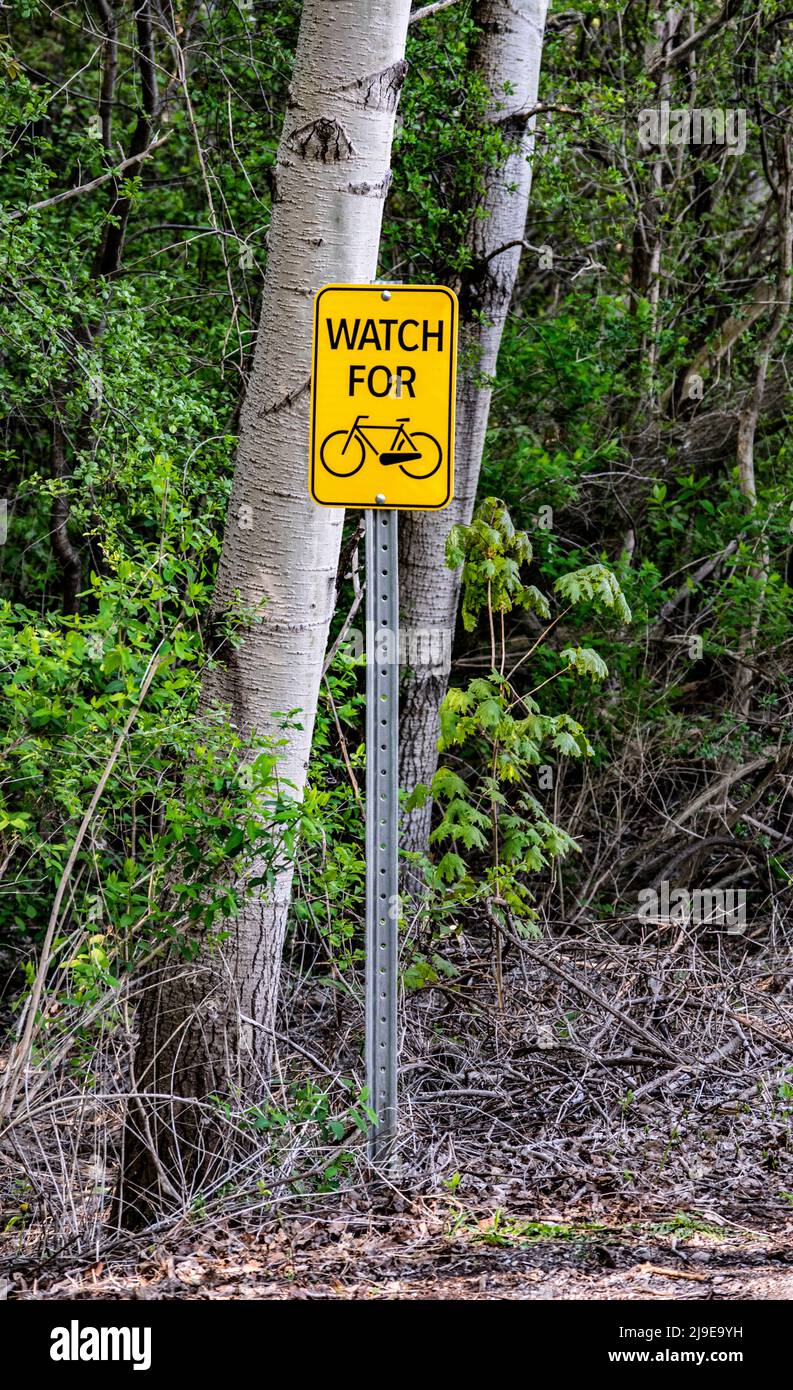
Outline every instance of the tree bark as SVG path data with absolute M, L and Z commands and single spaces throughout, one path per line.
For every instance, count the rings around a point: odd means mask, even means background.
M 524 117 L 536 105 L 547 0 L 477 0 L 472 15 L 481 32 L 472 57 L 473 68 L 486 82 L 492 99 L 486 117 L 520 139 L 503 164 L 490 170 L 480 206 L 473 209 L 467 236 L 473 265 L 458 288 L 460 303 L 460 373 L 456 403 L 455 498 L 443 514 L 407 513 L 400 525 L 400 579 L 402 626 L 443 632 L 445 651 L 451 648 L 459 600 L 460 576 L 445 567 L 445 542 L 452 524 L 469 524 L 475 501 L 498 353 L 520 261 L 532 177 L 533 119 Z M 409 793 L 420 783 L 429 783 L 436 769 L 439 709 L 448 685 L 449 670 L 428 666 L 407 671 L 401 695 L 400 786 Z M 432 806 L 430 801 L 405 816 L 402 831 L 403 849 L 426 854 L 428 848 Z
M 305 0 L 288 105 L 277 161 L 259 334 L 241 424 L 234 479 L 213 604 L 216 621 L 239 603 L 261 615 L 246 630 L 241 648 L 230 648 L 206 678 L 203 704 L 229 708 L 233 725 L 244 734 L 279 735 L 278 712 L 298 711 L 299 729 L 289 731 L 279 757 L 278 776 L 299 798 L 304 786 L 329 625 L 333 611 L 343 512 L 319 507 L 307 496 L 309 387 L 314 293 L 326 282 L 367 281 L 375 278 L 383 204 L 388 187 L 395 111 L 406 68 L 403 52 L 411 0 Z M 129 1111 L 123 1204 L 139 1222 L 153 1206 L 152 1196 L 172 1199 L 203 1174 L 221 1158 L 215 1135 L 209 1142 L 201 1105 L 188 1102 L 233 1093 L 254 1104 L 270 1066 L 280 967 L 292 878 L 291 866 L 279 874 L 274 892 L 249 898 L 231 923 L 225 953 L 204 953 L 194 968 L 173 960 L 143 996 L 135 1076 L 138 1098 Z
M 754 451 L 757 428 L 767 383 L 772 351 L 787 321 L 791 305 L 791 277 L 793 273 L 793 154 L 789 135 L 785 132 L 778 137 L 778 162 L 777 181 L 771 192 L 776 204 L 778 249 L 777 279 L 772 320 L 758 350 L 753 388 L 738 421 L 737 454 L 739 486 L 748 510 L 753 512 L 757 505 L 757 488 Z M 749 715 L 754 675 L 751 660 L 761 623 L 770 571 L 770 548 L 766 537 L 757 537 L 758 563 L 751 567 L 750 576 L 756 587 L 756 597 L 750 608 L 750 620 L 739 639 L 739 663 L 735 678 L 735 705 L 737 713 L 744 718 Z

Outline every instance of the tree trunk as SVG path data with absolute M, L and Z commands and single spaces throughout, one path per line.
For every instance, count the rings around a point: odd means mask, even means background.
M 227 654 L 206 679 L 204 706 L 227 705 L 234 725 L 246 735 L 278 733 L 277 712 L 299 711 L 300 729 L 290 731 L 278 765 L 279 776 L 300 795 L 304 786 L 329 623 L 332 616 L 343 512 L 318 507 L 307 492 L 309 396 L 313 297 L 320 286 L 331 281 L 367 281 L 375 278 L 383 204 L 388 185 L 395 111 L 406 68 L 403 52 L 411 0 L 305 0 L 288 106 L 277 161 L 259 335 L 241 423 L 235 473 L 213 605 L 217 621 L 238 603 L 262 613 L 246 630 L 243 645 Z M 280 875 L 274 893 L 249 898 L 231 923 L 225 955 L 205 953 L 194 967 L 172 960 L 143 995 L 135 1070 L 138 1099 L 130 1108 L 126 1139 L 125 1186 L 121 1202 L 131 1223 L 144 1219 L 160 1195 L 174 1200 L 223 1157 L 194 1100 L 236 1092 L 254 1102 L 270 1064 L 280 965 L 292 877 L 291 867 Z
M 776 204 L 778 259 L 774 310 L 770 326 L 760 344 L 756 360 L 754 386 L 738 421 L 737 454 L 739 486 L 748 510 L 753 512 L 757 505 L 757 488 L 754 453 L 756 433 L 767 383 L 772 351 L 786 324 L 790 312 L 793 268 L 793 151 L 789 135 L 785 132 L 779 136 L 777 144 L 777 178 L 771 194 Z M 754 678 L 755 648 L 762 618 L 770 572 L 771 555 L 767 537 L 761 536 L 756 539 L 758 561 L 749 571 L 756 590 L 754 601 L 749 607 L 750 621 L 739 637 L 739 662 L 735 677 L 735 711 L 743 718 L 749 716 Z
M 401 620 L 404 628 L 431 629 L 443 638 L 443 650 L 451 649 L 459 598 L 460 576 L 445 567 L 445 542 L 452 524 L 469 524 L 476 495 L 498 353 L 520 261 L 531 184 L 534 119 L 524 114 L 536 105 L 547 0 L 477 0 L 472 15 L 481 32 L 472 59 L 475 71 L 485 80 L 492 97 L 487 117 L 520 140 L 502 166 L 491 169 L 480 206 L 472 211 L 468 234 L 473 266 L 458 287 L 460 302 L 460 373 L 456 404 L 455 498 L 444 513 L 406 513 L 400 525 L 400 576 Z M 410 793 L 418 783 L 428 783 L 436 770 L 439 709 L 448 685 L 448 670 L 429 665 L 408 670 L 401 695 L 401 739 L 400 786 Z M 404 817 L 402 848 L 427 853 L 432 809 L 430 800 Z M 427 644 L 437 651 L 438 641 Z

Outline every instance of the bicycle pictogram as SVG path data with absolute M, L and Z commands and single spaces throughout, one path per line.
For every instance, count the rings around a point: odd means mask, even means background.
M 342 429 L 331 432 L 323 441 L 320 448 L 320 459 L 324 468 L 335 477 L 351 477 L 363 466 L 368 449 L 372 451 L 384 467 L 397 466 L 409 477 L 420 480 L 431 478 L 440 466 L 442 459 L 442 447 L 434 435 L 421 431 L 408 432 L 409 417 L 398 419 L 391 424 L 362 426 L 361 421 L 369 419 L 368 415 L 358 415 L 349 430 Z M 374 431 L 394 432 L 389 448 L 382 450 L 367 436 Z

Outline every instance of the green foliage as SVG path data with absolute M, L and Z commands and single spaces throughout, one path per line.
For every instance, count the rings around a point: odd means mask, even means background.
M 342 1077 L 337 1080 L 340 1096 L 318 1087 L 310 1080 L 293 1081 L 287 1086 L 281 1107 L 271 1103 L 248 1112 L 247 1121 L 268 1146 L 270 1163 L 281 1166 L 288 1153 L 298 1148 L 306 1153 L 310 1160 L 308 1177 L 301 1177 L 299 1168 L 291 1183 L 295 1192 L 331 1192 L 339 1188 L 354 1162 L 354 1155 L 345 1144 L 356 1135 L 365 1134 L 369 1125 L 376 1117 L 369 1106 L 366 1089 L 357 1090 L 351 1081 Z M 322 1161 L 318 1164 L 315 1160 L 319 1154 Z
M 296 970 L 331 985 L 337 999 L 356 992 L 365 881 L 361 661 L 342 651 L 321 690 L 308 787 L 299 810 L 276 794 L 272 747 L 245 741 L 199 707 L 200 682 L 219 635 L 235 644 L 258 614 L 235 612 L 210 631 L 209 606 L 228 498 L 240 401 L 256 326 L 272 199 L 272 176 L 301 9 L 295 0 L 256 6 L 255 25 L 233 0 L 191 9 L 189 112 L 178 81 L 157 130 L 169 137 L 117 191 L 132 200 L 121 266 L 111 277 L 97 273 L 97 249 L 119 214 L 111 181 L 86 190 L 126 153 L 142 107 L 133 7 L 118 6 L 121 46 L 111 147 L 93 129 L 103 53 L 94 29 L 32 0 L 10 0 L 0 47 L 0 197 L 2 469 L 10 530 L 0 553 L 0 858 L 5 870 L 0 929 L 17 957 L 39 943 L 76 829 L 153 660 L 161 663 L 108 782 L 77 862 L 56 938 L 45 1034 L 60 1036 L 96 1009 L 111 1027 L 117 983 L 137 960 L 174 942 L 187 954 L 217 940 L 238 904 L 237 868 L 260 851 L 265 882 L 282 854 L 297 862 L 290 948 Z M 656 768 L 665 806 L 674 800 L 680 759 L 699 772 L 789 738 L 789 697 L 791 440 L 781 426 L 789 318 L 774 343 L 755 449 L 757 506 L 741 492 L 730 431 L 754 382 L 767 313 L 722 357 L 712 352 L 720 330 L 777 272 L 776 211 L 766 199 L 786 116 L 791 44 L 774 4 L 763 5 L 764 26 L 737 10 L 721 41 L 696 46 L 697 103 L 741 105 L 749 112 L 747 152 L 685 148 L 655 181 L 656 157 L 636 147 L 637 114 L 658 96 L 645 64 L 657 14 L 590 0 L 547 33 L 537 137 L 527 246 L 500 353 L 476 517 L 448 535 L 448 563 L 461 569 L 465 655 L 478 665 L 475 679 L 450 690 L 442 710 L 442 766 L 411 801 L 437 800 L 427 902 L 433 930 L 404 944 L 403 985 L 416 990 L 455 981 L 447 949 L 462 913 L 530 931 L 537 876 L 574 876 L 573 841 L 551 813 L 546 771 L 579 786 L 578 768 L 657 735 Z M 487 173 L 515 148 L 515 134 L 487 116 L 492 97 L 472 62 L 478 35 L 466 0 L 411 27 L 381 251 L 382 274 L 469 287 L 488 272 L 470 251 Z M 258 1126 L 269 1142 L 302 1122 L 335 1144 L 345 1111 L 302 1085 Z M 55 502 L 82 567 L 75 612 L 63 614 L 64 571 L 52 544 Z M 730 693 L 747 642 L 756 691 L 746 720 L 737 718 Z M 677 401 L 674 386 L 698 353 L 707 361 L 703 402 Z M 658 218 L 661 293 L 643 271 L 642 252 Z M 689 101 L 687 63 L 670 69 L 671 103 Z M 171 70 L 172 46 L 157 32 L 161 82 Z M 768 860 L 775 881 L 790 882 L 780 853 Z M 56 424 L 64 437 L 62 467 L 52 447 Z M 31 208 L 79 185 L 80 196 Z M 538 248 L 550 248 L 554 264 L 541 269 Z M 695 0 L 697 26 L 712 14 Z M 709 420 L 719 448 L 706 450 Z
M 516 531 L 506 508 L 498 499 L 488 498 L 480 504 L 470 526 L 452 526 L 447 540 L 446 557 L 450 569 L 462 566 L 462 614 L 465 626 L 470 632 L 475 626 L 480 612 L 484 606 L 503 615 L 515 607 L 531 609 L 545 619 L 550 615 L 547 600 L 535 587 L 522 584 L 520 577 L 521 566 L 530 562 L 533 555 L 531 543 L 525 532 Z
M 594 602 L 597 606 L 614 610 L 616 616 L 626 623 L 631 622 L 631 611 L 623 595 L 616 577 L 602 565 L 596 564 L 559 577 L 555 584 L 555 591 L 565 598 L 571 607 L 585 601 Z M 601 675 L 608 674 L 604 668 Z
M 533 551 L 528 535 L 515 529 L 504 502 L 488 497 L 478 507 L 469 527 L 454 526 L 447 545 L 447 562 L 453 567 L 462 565 L 463 613 L 470 631 L 484 614 L 489 626 L 492 671 L 471 680 L 466 688 L 451 687 L 441 707 L 440 752 L 456 751 L 463 758 L 467 776 L 442 763 L 429 789 L 442 812 L 430 840 L 444 851 L 435 869 L 439 880 L 453 886 L 464 901 L 482 901 L 525 921 L 531 920 L 531 897 L 526 879 L 577 848 L 569 835 L 552 821 L 533 789 L 536 768 L 552 763 L 557 756 L 592 757 L 594 751 L 580 723 L 566 712 L 549 713 L 536 698 L 547 679 L 533 689 L 522 688 L 530 669 L 525 659 L 544 645 L 557 620 L 550 624 L 550 604 L 537 587 L 524 582 L 520 571 L 532 561 Z M 592 565 L 559 577 L 554 587 L 570 608 L 582 604 L 610 611 L 626 623 L 631 615 L 615 576 L 602 565 Z M 506 613 L 521 611 L 540 616 L 548 624 L 527 653 L 507 672 L 507 645 L 503 621 Z M 560 673 L 601 681 L 608 674 L 606 663 L 594 649 L 565 646 L 558 654 Z M 418 805 L 428 792 L 421 786 L 407 804 Z M 484 870 L 474 876 L 470 864 L 485 859 Z
M 457 276 L 472 268 L 469 227 L 483 196 L 487 169 L 499 166 L 514 143 L 495 122 L 485 119 L 492 100 L 485 79 L 468 64 L 478 31 L 465 0 L 461 0 L 453 15 L 438 14 L 409 31 L 406 55 L 410 66 L 400 101 L 400 117 L 393 147 L 393 181 L 382 234 L 381 259 L 385 264 L 409 265 L 410 272 L 400 278 L 423 282 L 455 283 Z
M 135 712 L 141 683 L 153 658 L 158 663 L 156 676 L 123 744 L 78 855 L 66 909 L 57 927 L 52 963 L 59 1032 L 71 1025 L 79 1010 L 113 994 L 120 974 L 144 954 L 173 940 L 188 956 L 238 904 L 235 864 L 254 853 L 262 856 L 264 875 L 273 873 L 277 853 L 290 851 L 295 811 L 280 795 L 273 776 L 274 751 L 260 741 L 246 746 L 221 718 L 200 716 L 197 709 L 203 652 L 200 633 L 188 627 L 189 602 L 152 655 L 148 642 L 165 611 L 162 585 L 152 572 L 135 589 L 126 563 L 116 581 L 95 585 L 101 593 L 94 615 L 71 619 L 52 615 L 45 629 L 33 614 L 0 604 L 0 637 L 5 663 L 0 675 L 0 851 L 11 891 L 0 895 L 0 930 L 7 940 L 25 941 L 45 924 L 78 827 L 128 717 Z
M 606 1228 L 598 1223 L 580 1223 L 572 1224 L 521 1220 L 511 1217 L 500 1208 L 496 1208 L 492 1216 L 477 1220 L 461 1208 L 456 1214 L 450 1226 L 449 1237 L 465 1239 L 475 1245 L 481 1244 L 503 1248 L 518 1248 L 543 1241 L 574 1240 L 584 1243 L 588 1240 L 602 1238 Z
M 361 927 L 365 888 L 364 826 L 361 799 L 365 769 L 362 721 L 365 698 L 359 687 L 365 659 L 343 648 L 339 653 L 320 693 L 307 786 L 302 805 L 296 891 L 291 914 L 296 928 L 294 946 L 296 959 L 302 960 L 302 940 L 308 940 L 313 947 L 309 957 L 320 978 L 347 992 L 351 987 L 346 978 L 362 957 Z M 355 792 L 339 746 L 339 731 L 349 746 L 350 768 L 360 795 Z
M 112 1022 L 116 984 L 137 960 L 172 943 L 188 955 L 217 938 L 239 904 L 238 867 L 256 853 L 266 882 L 278 858 L 295 849 L 295 811 L 273 781 L 274 747 L 238 737 L 224 719 L 199 710 L 199 690 L 211 649 L 224 634 L 233 645 L 254 614 L 229 613 L 222 631 L 209 632 L 207 619 L 230 484 L 240 382 L 252 339 L 253 313 L 269 218 L 269 175 L 279 134 L 299 7 L 289 3 L 269 7 L 253 33 L 236 4 L 214 6 L 209 36 L 201 14 L 193 14 L 190 72 L 194 132 L 177 91 L 161 125 L 168 139 L 119 190 L 132 198 L 121 266 L 110 279 L 96 271 L 104 231 L 120 219 L 111 182 L 32 212 L 31 205 L 100 178 L 127 153 L 140 108 L 134 9 L 118 7 L 120 51 L 110 152 L 98 137 L 91 92 L 99 93 L 102 49 L 80 25 L 16 0 L 0 50 L 5 79 L 0 99 L 0 140 L 8 156 L 0 165 L 0 262 L 6 291 L 0 303 L 0 388 L 4 417 L 0 464 L 8 506 L 8 535 L 0 550 L 0 748 L 0 856 L 7 884 L 0 898 L 0 930 L 18 955 L 39 941 L 78 826 L 152 661 L 158 671 L 113 768 L 77 860 L 56 934 L 43 1036 L 64 1033 L 85 1018 L 106 1029 Z M 63 572 L 51 542 L 55 499 L 64 507 L 67 537 L 82 566 L 74 613 L 63 614 Z M 216 236 L 207 204 L 202 159 L 223 220 Z M 174 59 L 158 31 L 155 42 L 164 82 Z M 56 423 L 64 441 L 60 468 L 52 444 Z M 268 115 L 261 112 L 262 83 L 275 103 Z

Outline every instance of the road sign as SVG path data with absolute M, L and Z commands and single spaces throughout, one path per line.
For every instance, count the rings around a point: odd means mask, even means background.
M 457 300 L 447 287 L 360 284 L 325 286 L 316 296 L 314 314 L 309 485 L 313 500 L 325 506 L 422 510 L 440 510 L 450 502 L 453 492 L 454 403 L 456 364 Z
M 369 1102 L 378 1119 L 368 1130 L 368 1156 L 379 1171 L 394 1172 L 397 1130 L 398 994 L 398 573 L 397 510 L 441 510 L 452 499 L 457 311 L 456 295 L 444 287 L 367 284 L 325 286 L 315 298 L 312 370 L 309 485 L 312 498 L 320 505 L 366 509 L 366 617 L 367 639 L 366 718 L 366 1074 Z

